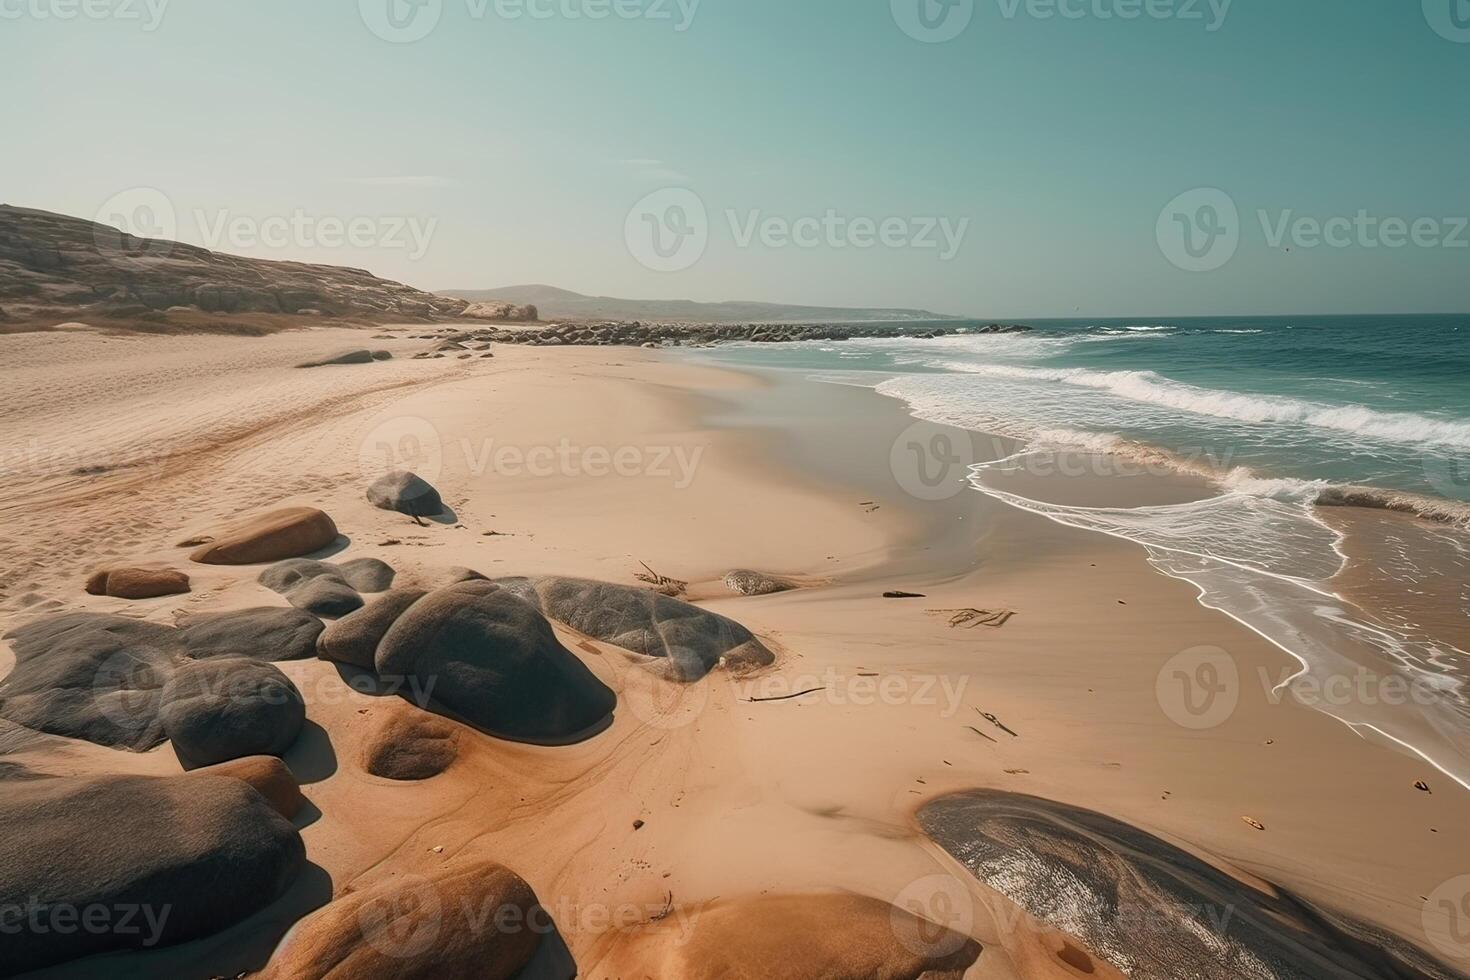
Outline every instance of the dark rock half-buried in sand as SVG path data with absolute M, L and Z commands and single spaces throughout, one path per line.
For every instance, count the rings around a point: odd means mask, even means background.
M 258 564 L 305 556 L 328 547 L 338 539 L 338 531 L 330 517 L 314 507 L 291 507 L 275 510 L 252 518 L 213 535 L 213 540 L 191 553 L 191 560 L 204 564 L 227 565 Z
M 397 512 L 412 517 L 436 517 L 445 511 L 439 491 L 416 474 L 406 471 L 393 471 L 385 474 L 372 483 L 367 491 L 367 500 L 378 508 Z
M 113 776 L 87 779 L 59 778 L 7 783 L 0 797 L 0 908 L 5 928 L 0 938 L 0 973 L 20 973 L 108 951 L 162 947 L 200 938 L 235 925 L 279 898 L 305 865 L 304 845 L 297 831 L 254 789 L 239 779 L 191 775 L 172 777 Z M 92 909 L 107 909 L 105 928 L 82 928 L 81 915 Z M 131 909 L 126 928 L 118 917 Z
M 1142 830 L 1096 812 L 1032 796 L 977 789 L 941 797 L 923 806 L 918 815 L 921 828 L 982 882 L 1046 925 L 1075 937 L 1087 949 L 1133 980 L 1173 980 L 1180 977 L 1220 980 L 1255 977 L 1273 980 L 1325 977 L 1388 980 L 1458 977 L 1411 943 L 1302 900 L 1266 883 L 1254 888 L 1248 876 L 1204 860 Z M 1058 957 L 1075 970 L 1089 958 L 1078 946 L 1064 946 Z
M 318 655 L 324 659 L 374 671 L 377 646 L 393 624 L 408 608 L 429 593 L 415 589 L 395 589 L 381 595 L 361 609 L 331 624 L 322 633 L 316 644 Z

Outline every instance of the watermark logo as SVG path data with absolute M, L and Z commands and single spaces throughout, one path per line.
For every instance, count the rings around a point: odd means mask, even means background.
M 835 250 L 852 249 L 864 250 L 880 247 L 889 249 L 934 250 L 941 261 L 952 261 L 959 253 L 971 223 L 968 217 L 954 219 L 946 216 L 878 217 L 845 215 L 830 207 L 821 215 L 805 215 L 794 218 L 766 214 L 758 208 L 743 213 L 729 208 L 724 213 L 737 248 L 748 248 L 757 242 L 768 249 L 795 248 L 809 250 L 823 248 Z
M 1470 960 L 1470 875 L 1461 875 L 1443 883 L 1428 896 L 1422 911 L 1422 922 L 1426 937 L 1438 951 L 1455 960 L 1462 961 Z
M 403 416 L 389 419 L 378 424 L 360 441 L 358 453 L 359 472 L 367 479 L 375 479 L 387 473 L 402 470 L 412 471 L 430 483 L 439 476 L 443 467 L 443 446 L 438 430 L 432 423 L 421 417 Z
M 1422 468 L 1427 481 L 1440 495 L 1454 499 L 1463 499 L 1470 490 L 1470 461 L 1463 460 L 1447 456 L 1427 455 L 1423 458 Z
M 1168 660 L 1156 677 L 1156 698 L 1168 719 L 1185 728 L 1199 730 L 1214 728 L 1226 722 L 1233 714 L 1239 702 L 1241 691 L 1240 675 L 1236 662 L 1226 651 L 1218 647 L 1200 646 L 1183 651 Z
M 649 727 L 662 730 L 673 730 L 682 728 L 697 721 L 707 706 L 710 695 L 710 686 L 716 679 L 712 676 L 698 683 L 685 683 L 661 677 L 639 665 L 630 665 L 621 673 L 620 700 L 637 719 Z
M 975 913 L 973 899 L 964 884 L 950 875 L 936 874 L 917 880 L 905 887 L 893 901 L 889 921 L 895 937 L 906 949 L 918 956 L 929 958 L 941 958 L 959 951 L 968 941 L 974 926 Z
M 1424 16 L 1432 29 L 1443 38 L 1456 43 L 1470 43 L 1470 0 L 1422 0 Z
M 170 0 L 0 0 L 0 20 L 16 21 L 24 19 L 69 22 L 77 20 L 101 21 L 108 20 L 139 23 L 144 32 L 154 32 L 160 26 Z
M 109 656 L 99 664 L 93 678 L 94 702 L 99 713 L 123 733 L 138 733 L 156 721 L 163 678 L 155 666 L 128 650 L 121 650 Z
M 905 429 L 892 444 L 890 455 L 890 469 L 898 485 L 913 498 L 930 502 L 951 499 L 969 487 L 968 476 L 975 461 L 974 443 L 964 433 L 926 421 L 919 421 Z
M 1198 188 L 1179 195 L 1162 210 L 1156 223 L 1156 240 L 1163 255 L 1176 267 L 1188 272 L 1207 272 L 1220 269 L 1232 259 L 1240 243 L 1241 227 L 1238 209 L 1230 195 L 1216 188 Z
M 358 925 L 366 942 L 384 956 L 396 959 L 411 959 L 426 953 L 438 939 L 443 916 L 442 904 L 434 885 L 426 878 L 410 875 L 403 878 L 392 890 L 363 902 L 357 910 Z
M 359 0 L 359 9 L 363 22 L 373 34 L 390 43 L 412 43 L 427 37 L 439 23 L 443 12 L 443 0 Z
M 211 211 L 194 209 L 192 218 L 205 248 L 215 251 L 238 251 L 262 248 L 335 249 L 346 248 L 403 251 L 410 261 L 418 261 L 428 253 L 439 219 L 407 215 L 360 215 L 344 216 L 312 213 L 298 207 L 289 213 L 262 216 L 237 214 L 226 209 Z
M 101 252 L 119 257 L 165 257 L 172 252 L 177 234 L 177 214 L 170 198 L 159 189 L 148 187 L 136 187 L 119 192 L 108 199 L 98 210 L 96 216 L 95 242 Z
M 1133 21 L 1143 18 L 1160 21 L 1168 20 L 1202 24 L 1207 33 L 1214 33 L 1223 27 L 1234 0 L 997 0 L 1004 19 L 1013 20 L 1023 11 L 1030 19 L 1079 21 L 1084 19 Z
M 678 272 L 693 267 L 702 257 L 710 240 L 708 215 L 703 199 L 687 188 L 665 188 L 648 195 L 635 204 L 626 217 L 624 229 L 625 242 L 630 253 L 640 264 L 655 272 Z
M 891 13 L 896 24 L 907 36 L 924 43 L 942 43 L 955 39 L 967 29 L 973 17 L 975 4 L 974 0 L 890 0 Z

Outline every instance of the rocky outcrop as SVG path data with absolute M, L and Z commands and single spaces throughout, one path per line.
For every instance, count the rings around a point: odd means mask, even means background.
M 190 661 L 177 668 L 163 690 L 160 719 L 181 763 L 190 770 L 255 755 L 282 755 L 298 737 L 305 719 L 305 703 L 295 685 L 274 665 L 244 658 L 221 658 L 204 661 Z
M 440 494 L 434 487 L 417 475 L 408 471 L 394 471 L 385 474 L 373 482 L 367 490 L 367 500 L 380 509 L 395 511 L 411 517 L 433 517 L 445 512 Z
M 470 306 L 466 301 L 427 293 L 359 270 L 334 266 L 244 258 L 175 242 L 136 238 L 94 221 L 35 210 L 0 205 L 0 298 L 15 318 L 164 317 L 179 306 L 213 314 L 265 314 L 322 315 L 380 320 L 429 320 L 460 316 Z
M 85 589 L 89 594 L 134 600 L 138 600 L 189 593 L 190 589 L 190 577 L 178 570 L 159 568 L 112 567 L 97 570 L 88 578 Z
M 514 303 L 497 301 L 470 302 L 461 314 L 464 318 L 487 320 L 521 322 L 536 322 L 539 317 L 537 307 L 533 305 L 519 305 Z
M 302 556 L 321 550 L 336 541 L 339 533 L 331 518 L 319 509 L 307 507 L 291 507 L 272 511 L 244 521 L 214 535 L 211 540 L 191 553 L 191 560 L 204 564 L 227 565 L 259 564 Z
M 0 971 L 20 973 L 108 951 L 162 947 L 200 938 L 232 926 L 281 897 L 306 862 L 300 834 L 254 789 L 238 778 L 196 775 L 163 778 L 120 776 L 9 781 L 0 795 L 0 908 L 5 927 L 0 944 Z M 103 928 L 78 928 L 81 915 L 107 915 Z

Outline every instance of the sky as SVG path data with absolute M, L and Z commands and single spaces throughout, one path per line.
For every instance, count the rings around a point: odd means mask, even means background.
M 0 133 L 0 201 L 96 219 L 247 256 L 349 265 L 430 290 L 546 283 L 594 295 L 916 308 L 983 317 L 1470 312 L 1470 113 L 1470 0 L 0 0 Z

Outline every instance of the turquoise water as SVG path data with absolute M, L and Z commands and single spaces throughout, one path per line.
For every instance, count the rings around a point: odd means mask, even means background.
M 1271 696 L 1288 693 L 1370 738 L 1418 756 L 1470 789 L 1470 473 L 1470 316 L 1154 319 L 1036 321 L 1032 332 L 721 347 L 700 354 L 722 364 L 799 372 L 818 381 L 865 386 L 899 400 L 919 419 L 1014 437 L 1022 447 L 1011 457 L 970 467 L 972 489 L 1063 524 L 1136 542 L 1159 572 L 1194 584 L 1201 604 L 1228 614 L 1283 649 L 1300 667 Z M 1065 451 L 1082 456 L 1207 477 L 1216 491 L 1179 504 L 1099 507 L 1060 504 L 1019 496 L 1005 476 Z M 1353 692 L 1367 691 L 1392 674 L 1417 693 L 1397 704 L 1371 694 L 1324 700 L 1311 685 L 1345 681 Z M 1359 508 L 1323 508 L 1348 486 Z
M 871 372 L 887 377 L 879 390 L 909 402 L 922 417 L 1062 447 L 1126 450 L 1120 441 L 1147 444 L 1243 477 L 1376 486 L 1470 502 L 1470 316 L 1389 317 L 1149 319 L 1035 321 L 1030 334 L 954 336 L 932 340 L 891 339 L 723 349 L 715 358 L 730 362 L 822 372 Z M 1291 492 L 1291 483 L 1280 483 L 1276 492 Z

